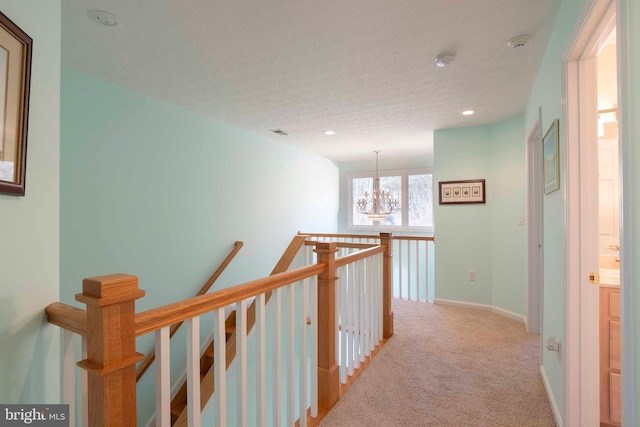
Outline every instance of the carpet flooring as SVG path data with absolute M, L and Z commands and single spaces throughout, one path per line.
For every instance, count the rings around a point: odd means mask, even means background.
M 527 334 L 522 323 L 485 311 L 426 303 L 394 300 L 394 335 L 381 350 L 372 362 L 319 425 L 324 427 L 391 426 L 497 426 L 511 427 L 556 426 L 539 371 L 539 336 Z

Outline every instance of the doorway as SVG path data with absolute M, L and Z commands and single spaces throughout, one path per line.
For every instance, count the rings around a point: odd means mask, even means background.
M 529 219 L 527 227 L 527 295 L 526 327 L 528 332 L 532 334 L 540 334 L 542 330 L 542 303 L 543 297 L 542 274 L 542 151 L 541 112 L 539 108 L 536 120 L 528 133 L 526 144 L 527 186 L 527 215 Z
M 564 115 L 566 126 L 565 134 L 567 145 L 566 159 L 567 205 L 566 221 L 567 227 L 567 248 L 566 347 L 567 353 L 565 403 L 565 425 L 600 426 L 601 393 L 600 388 L 600 291 L 598 276 L 600 269 L 600 229 L 599 192 L 600 186 L 598 156 L 599 152 L 598 139 L 598 56 L 615 28 L 616 0 L 596 0 L 592 3 L 583 25 L 564 61 L 566 104 Z M 618 230 L 620 222 L 618 217 L 617 222 Z
M 600 306 L 600 416 L 601 427 L 621 426 L 621 376 L 620 289 L 620 190 L 618 121 L 617 66 L 616 32 L 614 28 L 610 33 L 597 55 L 598 149 L 597 153 L 598 161 L 599 235 L 598 260 L 599 264 Z

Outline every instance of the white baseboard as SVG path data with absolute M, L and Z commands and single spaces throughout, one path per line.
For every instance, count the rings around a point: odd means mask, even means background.
M 552 411 L 557 427 L 563 427 L 563 421 L 557 406 L 556 401 L 550 386 L 548 380 L 544 366 L 540 366 L 540 371 L 542 379 L 552 410 Z
M 522 323 L 526 325 L 526 317 L 522 315 L 497 307 L 492 306 L 483 304 L 473 303 L 461 301 L 444 299 L 434 298 L 433 303 L 437 304 L 455 306 L 461 307 L 481 310 L 490 311 L 494 313 L 517 321 Z

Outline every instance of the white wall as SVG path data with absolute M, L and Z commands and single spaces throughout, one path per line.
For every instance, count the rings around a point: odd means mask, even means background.
M 26 175 L 26 193 L 24 197 L 0 195 L 0 222 L 3 226 L 0 236 L 0 400 L 3 404 L 17 403 L 59 403 L 60 395 L 60 352 L 58 328 L 46 323 L 44 310 L 47 304 L 59 300 L 59 169 L 60 61 L 61 9 L 59 0 L 32 0 L 26 1 L 0 0 L 0 10 L 22 29 L 33 38 L 33 49 Z

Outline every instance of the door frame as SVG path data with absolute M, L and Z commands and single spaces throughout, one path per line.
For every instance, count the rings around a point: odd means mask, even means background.
M 541 108 L 539 108 L 537 116 L 527 135 L 526 146 L 527 190 L 527 296 L 526 327 L 528 332 L 534 334 L 540 334 L 542 330 L 542 301 L 543 297 L 542 276 L 542 219 L 543 215 L 542 206 L 543 189 L 542 184 L 542 141 Z
M 568 426 L 600 426 L 599 377 L 599 288 L 587 282 L 588 272 L 598 271 L 597 234 L 592 231 L 598 227 L 597 206 L 597 192 L 588 190 L 597 186 L 597 152 L 597 91 L 594 83 L 596 76 L 596 56 L 606 37 L 615 25 L 617 0 L 591 0 L 578 21 L 578 25 L 562 58 L 564 139 L 566 143 L 564 159 L 565 169 L 565 213 L 564 218 L 566 234 L 566 320 L 565 325 L 566 359 L 564 400 L 565 404 L 564 424 Z

